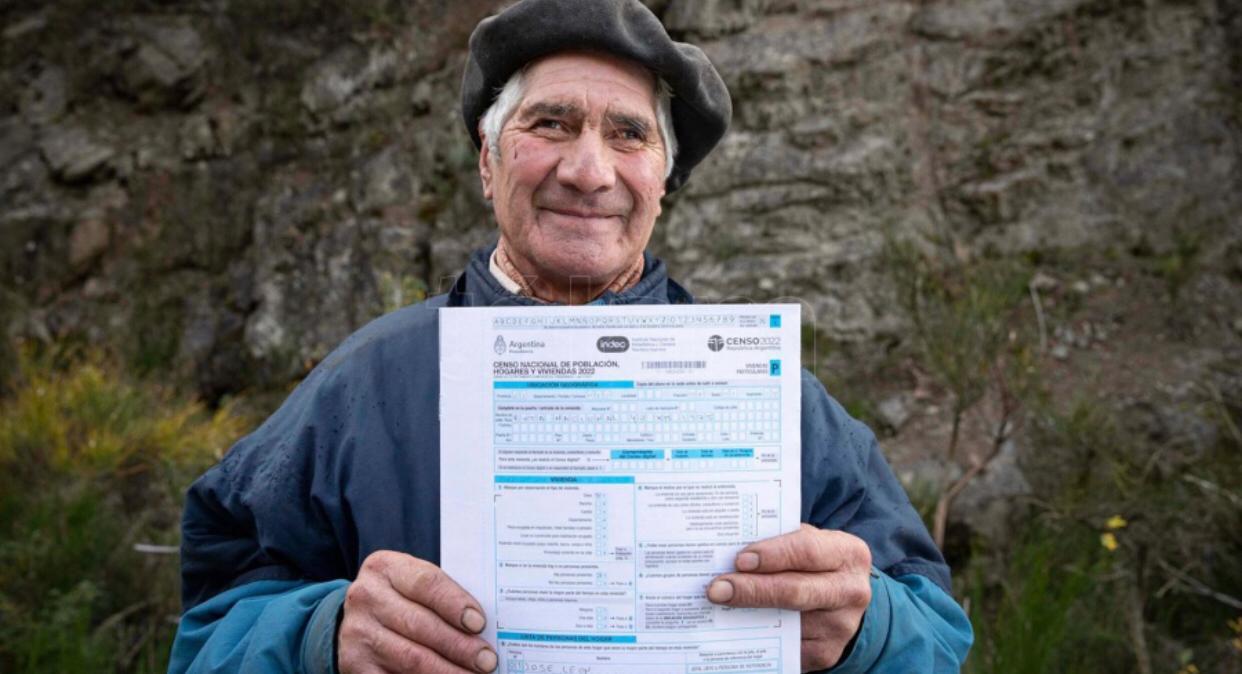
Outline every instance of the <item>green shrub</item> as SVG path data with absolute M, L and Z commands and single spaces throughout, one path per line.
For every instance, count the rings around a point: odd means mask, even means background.
M 960 427 L 965 412 L 989 394 L 1018 403 L 1033 387 L 1029 336 L 1021 309 L 1025 301 L 1031 270 L 1018 260 L 1001 258 L 964 262 L 949 254 L 925 254 L 909 242 L 890 239 L 885 248 L 886 265 L 894 282 L 897 302 L 911 323 L 911 338 L 919 362 L 938 384 L 951 393 L 953 427 L 945 458 L 956 459 Z M 999 424 L 1007 424 L 1011 419 L 1002 419 Z
M 1033 414 L 1031 446 L 1022 464 L 1039 514 L 1016 539 L 1013 549 L 977 551 L 959 579 L 959 592 L 970 598 L 977 641 L 969 663 L 969 672 L 1089 672 L 1234 671 L 1242 661 L 1242 626 L 1236 601 L 1242 594 L 1242 539 L 1242 445 L 1225 402 L 1217 395 L 1217 405 L 1119 410 L 1107 401 L 1083 397 L 1059 409 L 1037 408 Z M 1148 414 L 1185 420 L 1210 420 L 1214 410 L 1220 431 L 1212 442 L 1165 430 L 1169 424 L 1152 422 Z
M 974 566 L 966 576 L 966 593 L 977 613 L 971 619 L 976 631 L 976 644 L 964 670 L 970 674 L 1041 674 L 1047 672 L 1127 671 L 1134 664 L 1125 651 L 1124 629 L 1116 620 L 1117 610 L 1100 578 L 1108 569 L 1107 551 L 1100 547 L 1093 536 L 1052 524 L 1035 524 L 1020 538 L 1013 553 L 1001 562 L 1000 583 L 988 584 L 981 566 Z
M 135 543 L 176 546 L 182 495 L 190 480 L 215 461 L 242 432 L 246 423 L 227 406 L 213 413 L 152 382 L 129 379 L 99 353 L 73 354 L 53 350 L 38 354 L 29 349 L 21 351 L 13 394 L 0 401 L 0 672 L 164 671 L 179 606 L 177 556 L 136 553 Z

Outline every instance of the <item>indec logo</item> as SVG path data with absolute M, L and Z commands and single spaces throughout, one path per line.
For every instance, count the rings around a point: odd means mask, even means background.
M 627 351 L 630 345 L 628 338 L 621 336 L 602 336 L 597 341 L 597 348 L 600 352 L 609 353 L 619 353 Z

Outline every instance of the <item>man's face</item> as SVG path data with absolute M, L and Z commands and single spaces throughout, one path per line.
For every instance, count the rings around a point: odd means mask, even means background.
M 657 131 L 655 85 L 652 75 L 638 64 L 604 55 L 566 52 L 541 59 L 526 70 L 524 98 L 500 132 L 498 157 L 492 155 L 485 138 L 479 166 L 485 196 L 491 199 L 509 257 L 524 272 L 537 274 L 541 281 L 567 287 L 577 282 L 607 283 L 625 271 L 644 250 L 652 232 L 664 191 L 665 169 L 664 145 Z

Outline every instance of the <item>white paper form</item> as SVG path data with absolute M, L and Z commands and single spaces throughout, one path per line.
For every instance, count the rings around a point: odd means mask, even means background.
M 800 622 L 797 612 L 768 609 L 728 609 L 707 602 L 704 589 L 714 576 L 732 570 L 735 554 L 749 542 L 796 530 L 800 519 L 800 310 L 798 305 L 676 305 L 440 309 L 441 557 L 443 569 L 481 602 L 489 621 L 484 637 L 496 646 L 501 674 L 620 674 L 795 673 L 800 671 Z

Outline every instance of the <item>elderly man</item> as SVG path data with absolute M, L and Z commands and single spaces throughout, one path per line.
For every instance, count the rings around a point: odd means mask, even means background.
M 450 293 L 378 319 L 349 338 L 310 374 L 279 410 L 191 487 L 183 523 L 183 615 L 169 671 L 490 672 L 498 667 L 495 651 L 478 636 L 488 619 L 479 603 L 439 568 L 439 445 L 437 308 L 448 306 L 692 302 L 690 295 L 668 277 L 663 263 L 644 252 L 667 191 L 678 188 L 726 130 L 732 107 L 722 80 L 698 48 L 671 41 L 656 18 L 636 0 L 526 0 L 481 23 L 474 33 L 463 88 L 463 114 L 479 152 L 479 174 L 501 230 L 497 247 L 477 252 Z M 802 670 L 895 672 L 957 671 L 972 640 L 969 622 L 948 593 L 949 571 L 864 425 L 850 418 L 809 374 L 802 373 L 802 530 L 747 546 L 735 559 L 736 568 L 705 587 L 706 600 L 733 607 L 781 607 L 802 613 Z

